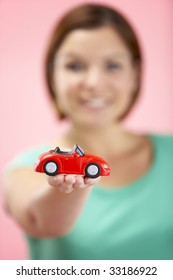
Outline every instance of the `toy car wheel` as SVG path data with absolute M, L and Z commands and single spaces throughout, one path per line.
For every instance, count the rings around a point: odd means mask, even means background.
M 58 166 L 56 162 L 52 161 L 47 161 L 44 165 L 44 171 L 47 175 L 52 176 L 56 175 L 58 172 Z
M 100 166 L 97 164 L 95 163 L 91 163 L 87 165 L 85 169 L 85 173 L 87 177 L 94 178 L 95 178 L 99 177 L 100 173 Z

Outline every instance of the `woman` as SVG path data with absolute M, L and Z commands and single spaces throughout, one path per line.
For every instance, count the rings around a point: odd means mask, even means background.
M 56 27 L 49 44 L 46 60 L 46 78 L 50 96 L 60 118 L 67 118 L 71 124 L 67 133 L 46 146 L 38 148 L 20 156 L 11 166 L 8 175 L 5 180 L 6 194 L 6 203 L 8 211 L 26 233 L 29 244 L 31 258 L 36 259 L 173 259 L 173 217 L 171 211 L 173 188 L 173 176 L 171 171 L 173 150 L 172 145 L 173 141 L 171 137 L 163 137 L 134 134 L 128 131 L 122 126 L 122 122 L 131 110 L 137 99 L 141 84 L 142 59 L 139 44 L 134 31 L 123 16 L 111 8 L 100 5 L 86 4 L 72 10 L 62 18 Z M 79 144 L 85 151 L 103 157 L 109 164 L 111 168 L 111 176 L 93 179 L 77 175 L 58 175 L 50 177 L 33 172 L 33 165 L 39 154 L 53 147 L 58 146 L 62 148 L 72 147 L 75 143 Z

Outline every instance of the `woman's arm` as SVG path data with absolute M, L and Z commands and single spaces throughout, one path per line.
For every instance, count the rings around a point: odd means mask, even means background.
M 37 237 L 53 237 L 62 236 L 66 234 L 70 231 L 80 214 L 91 191 L 92 187 L 99 179 L 95 179 L 85 178 L 79 175 L 57 175 L 53 177 L 48 177 L 44 174 L 36 173 L 30 168 L 18 168 L 6 177 L 4 181 L 5 189 L 5 198 L 6 208 L 12 216 L 28 234 Z

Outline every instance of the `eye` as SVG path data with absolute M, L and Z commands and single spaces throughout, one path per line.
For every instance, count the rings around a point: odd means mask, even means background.
M 107 63 L 106 66 L 106 70 L 113 72 L 121 69 L 121 64 L 120 63 L 116 63 L 110 62 L 111 63 Z
M 80 63 L 68 63 L 66 66 L 66 68 L 70 70 L 75 72 L 79 72 L 83 70 L 84 70 L 84 65 L 83 65 Z

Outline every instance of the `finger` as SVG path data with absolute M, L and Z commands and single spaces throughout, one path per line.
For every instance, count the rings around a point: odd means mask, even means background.
M 59 184 L 57 188 L 59 188 L 57 189 L 64 193 L 69 193 L 73 191 L 74 189 L 73 185 L 71 184 L 61 184 L 60 186 Z
M 64 184 L 71 185 L 69 184 L 73 185 L 76 181 L 76 175 L 68 174 L 64 176 Z
M 77 176 L 70 174 L 66 175 L 64 175 L 64 181 L 60 184 L 58 186 L 59 189 L 64 192 L 71 192 L 73 188 L 73 186 L 76 180 L 75 177 Z
M 77 175 L 75 179 L 75 183 L 73 185 L 74 189 L 83 188 L 85 187 L 84 180 L 83 176 Z
M 95 185 L 99 182 L 100 178 L 101 177 L 95 178 L 84 177 L 84 184 L 86 184 L 88 186 Z
M 55 187 L 60 191 L 64 193 L 70 193 L 74 190 L 73 186 L 75 182 L 75 175 L 67 174 L 69 175 L 59 174 L 54 176 L 49 176 L 48 178 L 48 182 L 51 186 Z
M 71 187 L 62 189 L 61 191 L 65 193 L 70 193 L 74 191 L 74 187 L 72 185 Z
M 56 187 L 64 182 L 64 175 L 60 174 L 59 175 L 53 176 L 49 176 L 48 179 L 48 183 L 53 186 Z

